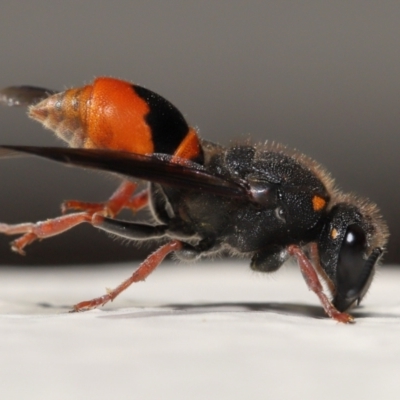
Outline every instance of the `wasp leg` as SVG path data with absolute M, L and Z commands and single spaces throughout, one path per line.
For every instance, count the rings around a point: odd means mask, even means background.
M 353 322 L 354 318 L 350 315 L 346 313 L 339 312 L 333 305 L 327 297 L 323 291 L 323 288 L 320 282 L 317 274 L 311 262 L 307 257 L 299 246 L 294 245 L 290 245 L 287 249 L 289 254 L 297 259 L 300 269 L 309 289 L 311 290 L 318 296 L 327 315 L 338 322 L 347 323 Z
M 320 260 L 317 243 L 313 242 L 315 243 L 310 243 L 309 248 L 309 253 L 311 261 L 311 262 L 315 267 L 318 273 L 322 278 L 326 284 L 329 290 L 332 295 L 335 293 L 335 288 L 333 283 L 328 277 L 321 265 Z
M 76 210 L 85 211 L 91 213 L 95 213 L 99 212 L 106 216 L 113 217 L 117 215 L 123 208 L 127 208 L 135 212 L 144 207 L 148 204 L 148 190 L 145 190 L 131 197 L 138 185 L 128 181 L 121 182 L 121 184 L 109 199 L 109 200 L 103 203 L 94 203 L 71 200 L 63 202 L 61 206 L 62 212 L 63 214 L 72 209 Z
M 140 241 L 141 240 L 158 239 L 169 235 L 173 237 L 185 240 L 193 237 L 193 234 L 185 232 L 177 226 L 163 225 L 152 226 L 154 225 L 136 223 L 128 221 L 119 220 L 106 217 L 101 214 L 95 214 L 92 219 L 92 225 L 107 232 L 127 239 Z M 197 259 L 206 251 L 215 246 L 215 241 L 210 238 L 205 238 L 199 242 L 196 246 L 191 245 L 187 243 L 183 243 L 181 249 L 176 252 L 176 256 L 183 261 L 192 261 Z
M 216 242 L 215 237 L 209 236 L 199 241 L 197 245 L 192 245 L 187 243 L 183 243 L 182 249 L 178 252 L 176 252 L 176 256 L 179 260 L 186 261 L 194 261 L 199 259 L 205 255 L 209 256 L 214 253 L 218 253 L 221 249 L 221 244 Z M 176 235 L 178 234 L 178 237 L 184 238 L 185 234 L 176 230 L 172 230 L 173 234 Z M 193 235 L 187 234 L 186 239 L 193 237 Z M 171 232 L 171 230 L 168 231 Z
M 143 208 L 148 204 L 149 200 L 149 191 L 146 189 L 135 195 L 124 204 L 124 208 L 126 208 L 130 209 L 134 212 L 135 212 Z
M 104 215 L 116 215 L 122 208 L 127 207 L 133 210 L 137 210 L 145 206 L 148 201 L 148 191 L 144 190 L 131 198 L 132 194 L 136 188 L 135 184 L 128 181 L 124 181 L 110 199 L 104 204 L 96 203 L 68 202 L 63 204 L 71 203 L 72 207 L 84 210 L 84 212 L 78 213 L 74 213 L 47 220 L 34 223 L 24 223 L 12 225 L 0 223 L 0 232 L 9 235 L 23 234 L 24 235 L 10 243 L 12 250 L 24 255 L 24 247 L 39 239 L 43 239 L 60 234 L 84 222 L 91 222 L 94 213 L 99 212 Z
M 157 225 L 155 226 L 147 224 L 142 224 L 119 220 L 105 217 L 101 214 L 95 214 L 92 218 L 92 225 L 99 229 L 103 230 L 109 233 L 125 238 L 133 240 L 145 240 L 161 238 L 166 235 L 168 227 L 167 225 Z
M 255 254 L 252 258 L 250 268 L 256 271 L 269 272 L 273 272 L 279 269 L 289 256 L 284 246 L 270 245 Z
M 80 302 L 74 306 L 72 312 L 76 312 L 85 311 L 105 305 L 107 302 L 112 301 L 123 291 L 129 287 L 132 283 L 142 281 L 146 279 L 169 253 L 180 250 L 184 244 L 178 240 L 174 240 L 162 246 L 149 256 L 145 260 L 132 275 L 113 290 L 108 290 L 108 293 L 92 300 Z
M 23 255 L 25 254 L 24 247 L 38 239 L 43 239 L 60 234 L 70 229 L 79 224 L 86 222 L 91 222 L 92 218 L 91 214 L 84 212 L 82 213 L 75 213 L 48 220 L 35 223 L 25 223 L 12 225 L 0 223 L 0 232 L 8 235 L 23 234 L 22 236 L 11 243 L 12 250 Z

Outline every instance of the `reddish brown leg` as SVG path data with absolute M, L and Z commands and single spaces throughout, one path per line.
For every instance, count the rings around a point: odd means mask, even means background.
M 334 294 L 335 290 L 333 282 L 329 279 L 327 275 L 321 266 L 317 243 L 314 242 L 309 245 L 310 256 L 311 262 L 319 274 L 327 285 L 329 290 L 331 294 Z
M 26 223 L 11 225 L 0 223 L 0 232 L 8 235 L 23 234 L 23 236 L 11 242 L 12 250 L 24 255 L 24 247 L 29 244 L 38 239 L 44 239 L 59 234 L 68 230 L 75 226 L 84 222 L 91 222 L 92 216 L 91 214 L 83 212 L 84 213 L 76 213 L 35 223 Z
M 75 213 L 35 223 L 25 223 L 12 225 L 0 223 L 0 232 L 9 235 L 22 234 L 22 236 L 11 243 L 12 250 L 24 255 L 24 247 L 39 239 L 44 239 L 64 232 L 83 222 L 91 222 L 92 215 L 95 213 L 100 213 L 105 216 L 113 217 L 120 212 L 122 208 L 129 208 L 136 211 L 147 205 L 148 201 L 148 191 L 145 190 L 132 197 L 132 195 L 136 188 L 135 184 L 125 180 L 106 203 L 87 203 L 76 201 L 65 202 L 62 207 L 64 213 L 69 208 L 79 209 L 85 211 L 80 213 Z
M 103 203 L 96 203 L 84 202 L 72 200 L 64 202 L 61 207 L 63 213 L 64 213 L 71 209 L 79 210 L 84 211 L 91 213 L 96 213 L 100 212 L 104 215 L 109 217 L 113 217 L 119 213 L 124 207 L 130 203 L 131 197 L 135 190 L 137 185 L 131 182 L 127 181 L 123 181 L 121 184 L 109 199 L 109 200 Z M 142 205 L 142 207 L 147 204 L 146 203 Z M 135 211 L 138 209 L 136 207 Z
M 100 297 L 87 301 L 80 302 L 74 306 L 72 312 L 77 312 L 90 310 L 106 304 L 107 302 L 112 301 L 123 291 L 129 287 L 132 283 L 142 281 L 146 279 L 170 252 L 181 250 L 182 246 L 182 241 L 174 240 L 161 247 L 149 256 L 146 259 L 132 275 L 113 290 L 108 290 L 108 293 Z
M 126 208 L 130 209 L 134 212 L 135 212 L 143 208 L 148 204 L 149 198 L 149 193 L 147 189 L 146 189 L 142 191 L 133 196 L 128 202 L 124 204 L 124 208 Z
M 347 323 L 353 322 L 354 320 L 352 316 L 346 313 L 339 312 L 333 305 L 327 297 L 323 291 L 323 288 L 320 282 L 317 274 L 312 264 L 299 246 L 293 245 L 289 245 L 288 250 L 289 254 L 297 259 L 300 269 L 305 280 L 310 290 L 311 290 L 318 296 L 327 315 L 338 322 Z

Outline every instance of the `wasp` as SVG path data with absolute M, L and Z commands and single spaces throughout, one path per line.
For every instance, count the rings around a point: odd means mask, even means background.
M 0 233 L 20 236 L 11 243 L 12 250 L 24 254 L 25 247 L 35 241 L 57 235 L 82 223 L 88 223 L 96 228 L 133 241 L 159 241 L 160 247 L 145 260 L 131 276 L 114 289 L 97 298 L 76 304 L 72 311 L 84 311 L 105 305 L 133 283 L 144 280 L 171 252 L 180 260 L 191 261 L 225 252 L 249 259 L 251 269 L 264 272 L 277 271 L 289 257 L 296 260 L 308 286 L 318 297 L 327 315 L 339 322 L 348 323 L 354 320 L 346 311 L 361 301 L 368 290 L 387 243 L 388 229 L 375 204 L 338 190 L 329 174 L 315 161 L 304 155 L 277 144 L 235 144 L 230 147 L 224 147 L 200 138 L 196 130 L 190 127 L 179 110 L 163 97 L 143 87 L 113 78 L 99 77 L 89 85 L 60 92 L 29 86 L 8 87 L 0 92 L 0 102 L 4 104 L 29 106 L 28 116 L 40 122 L 67 143 L 69 147 L 0 146 L 0 157 L 29 154 L 80 167 L 108 171 L 121 177 L 121 184 L 105 203 L 91 203 L 73 200 L 62 203 L 62 216 L 37 223 L 0 224 Z M 134 212 L 146 207 L 150 209 L 154 222 L 147 224 L 117 219 L 119 212 L 126 207 Z M 137 191 L 137 180 L 149 181 L 146 190 Z M 326 290 L 322 287 L 321 280 L 326 283 Z

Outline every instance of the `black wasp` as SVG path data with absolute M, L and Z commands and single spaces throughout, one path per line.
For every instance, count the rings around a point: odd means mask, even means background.
M 162 243 L 160 248 L 148 257 L 130 277 L 115 289 L 96 299 L 81 302 L 74 306 L 74 311 L 88 310 L 105 304 L 134 282 L 145 279 L 169 253 L 173 252 L 181 260 L 193 260 L 225 251 L 237 256 L 250 258 L 252 270 L 268 272 L 277 270 L 291 256 L 297 260 L 308 287 L 317 294 L 326 313 L 339 322 L 350 322 L 354 319 L 345 311 L 362 300 L 372 281 L 376 267 L 386 246 L 388 230 L 375 205 L 352 195 L 342 193 L 335 188 L 333 181 L 321 166 L 307 157 L 278 145 L 236 145 L 226 148 L 199 138 L 195 130 L 189 127 L 182 115 L 171 103 L 155 93 L 142 87 L 112 78 L 98 78 L 92 84 L 59 93 L 30 86 L 11 87 L 0 91 L 0 102 L 9 105 L 29 105 L 29 116 L 39 121 L 69 144 L 70 148 L 14 146 L 1 146 L 1 157 L 27 153 L 69 164 L 117 173 L 124 179 L 116 192 L 104 203 L 89 203 L 69 200 L 61 205 L 64 215 L 43 222 L 12 225 L 0 224 L 0 232 L 10 235 L 21 234 L 12 244 L 12 250 L 23 253 L 25 246 L 36 240 L 53 236 L 84 222 L 90 223 L 97 228 L 133 240 L 157 240 Z M 128 208 L 134 211 L 149 206 L 156 224 L 142 224 L 114 219 L 121 209 Z M 148 180 L 149 184 L 146 190 L 136 193 L 135 179 Z M 333 298 L 332 303 L 323 291 L 319 276 L 326 281 Z

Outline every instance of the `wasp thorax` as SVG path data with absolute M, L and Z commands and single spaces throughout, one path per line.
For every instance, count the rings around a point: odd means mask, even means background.
M 72 89 L 55 94 L 30 107 L 29 112 L 30 117 L 40 122 L 47 128 L 55 132 L 57 136 L 68 143 L 72 147 L 83 147 L 87 134 L 87 119 L 92 91 L 92 86 L 86 86 L 78 89 Z

